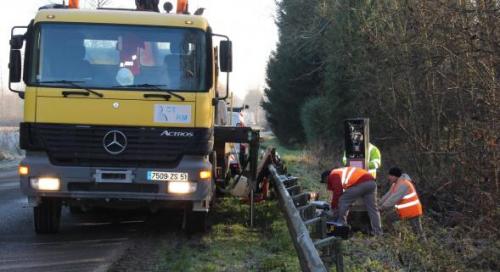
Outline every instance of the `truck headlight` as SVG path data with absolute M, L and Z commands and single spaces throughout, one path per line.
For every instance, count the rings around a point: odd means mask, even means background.
M 169 193 L 178 194 L 186 194 L 195 192 L 197 187 L 197 183 L 189 182 L 185 181 L 187 182 L 169 182 L 168 185 L 168 191 Z
M 58 191 L 60 188 L 60 182 L 59 178 L 43 177 L 41 178 L 34 178 L 30 179 L 31 187 L 37 190 L 44 191 Z

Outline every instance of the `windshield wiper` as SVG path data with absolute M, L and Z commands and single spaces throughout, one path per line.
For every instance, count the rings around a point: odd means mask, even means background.
M 103 97 L 103 94 L 100 93 L 78 84 L 76 83 L 82 83 L 86 81 L 78 81 L 60 80 L 55 80 L 53 81 L 40 81 L 37 83 L 46 83 L 50 84 L 52 83 L 61 84 L 65 84 L 71 86 L 75 88 L 86 90 L 89 93 L 91 93 L 101 98 Z M 62 94 L 66 97 L 66 95 Z M 71 93 L 74 94 L 76 93 Z
M 162 88 L 160 87 L 167 87 L 167 85 L 163 85 L 147 84 L 133 84 L 131 85 L 118 86 L 121 87 L 128 87 L 147 88 L 151 88 L 155 90 L 162 91 L 163 91 L 173 96 L 178 98 L 183 101 L 185 101 L 185 98 L 182 96 L 177 94 L 170 90 Z

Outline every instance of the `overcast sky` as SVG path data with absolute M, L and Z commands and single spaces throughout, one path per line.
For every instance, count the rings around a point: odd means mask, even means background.
M 271 51 L 275 49 L 277 38 L 277 30 L 274 23 L 275 1 L 271 0 L 189 0 L 190 10 L 194 11 L 199 7 L 206 7 L 204 15 L 209 21 L 215 33 L 228 35 L 233 40 L 233 71 L 230 86 L 237 95 L 243 98 L 247 90 L 253 88 L 262 88 L 265 84 L 265 71 L 267 60 Z M 10 33 L 10 29 L 15 25 L 27 25 L 34 16 L 39 6 L 50 3 L 62 3 L 62 1 L 48 0 L 23 0 L 19 1 L 0 1 L 0 62 L 1 80 L 4 87 L 4 92 L 7 92 L 8 69 L 7 71 Z M 135 7 L 135 0 L 111 0 L 110 6 L 117 7 Z M 85 8 L 90 0 L 80 0 L 81 6 Z M 164 0 L 160 0 L 160 7 L 163 7 Z M 176 1 L 171 1 L 175 6 Z

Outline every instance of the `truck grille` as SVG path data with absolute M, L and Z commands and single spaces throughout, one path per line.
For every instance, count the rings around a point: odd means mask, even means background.
M 107 166 L 130 167 L 175 167 L 184 155 L 208 155 L 213 147 L 213 130 L 200 128 L 168 128 L 146 127 L 119 127 L 64 125 L 33 124 L 21 123 L 21 148 L 28 150 L 46 150 L 52 163 L 56 165 L 71 165 L 103 167 Z M 113 155 L 106 151 L 103 144 L 103 139 L 109 131 L 119 131 L 127 137 L 127 144 L 123 152 Z M 166 129 L 170 133 L 163 133 Z
M 143 193 L 159 193 L 159 188 L 158 184 L 124 184 L 104 183 L 100 184 L 96 183 L 81 183 L 73 182 L 68 184 L 68 191 L 77 191 L 100 192 L 120 192 Z

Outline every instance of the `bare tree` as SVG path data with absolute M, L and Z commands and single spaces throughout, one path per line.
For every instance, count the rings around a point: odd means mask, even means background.
M 249 106 L 249 111 L 252 115 L 254 120 L 251 121 L 255 122 L 257 126 L 258 125 L 262 127 L 266 125 L 265 115 L 265 111 L 262 109 L 261 104 L 263 97 L 263 92 L 258 89 L 249 89 L 242 103 Z

